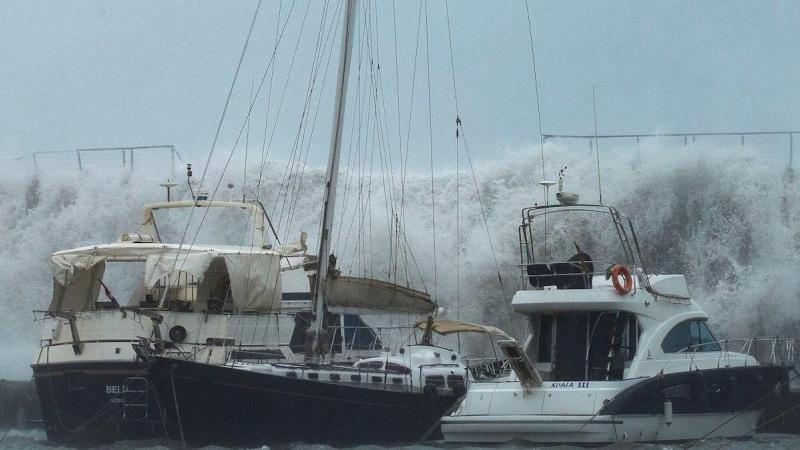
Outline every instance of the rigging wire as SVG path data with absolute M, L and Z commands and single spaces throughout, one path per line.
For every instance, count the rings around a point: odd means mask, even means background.
M 198 189 L 202 184 L 207 174 L 210 164 L 219 136 L 239 73 L 247 50 L 261 5 L 261 0 L 259 0 L 245 41 L 229 91 L 212 144 Z M 183 249 L 185 240 L 189 229 L 195 208 L 190 208 L 189 216 L 178 247 L 175 258 L 170 269 L 170 273 L 174 273 L 176 267 L 178 262 L 178 257 Z M 163 298 L 159 301 L 158 311 L 161 310 L 169 289 L 165 289 Z M 189 247 L 192 247 L 199 233 L 199 227 Z M 204 220 L 207 213 L 209 208 L 206 208 L 203 217 Z
M 333 53 L 333 47 L 335 39 L 333 37 L 334 24 L 338 22 L 337 18 L 342 9 L 338 9 L 328 30 L 325 41 L 320 50 L 319 45 L 323 42 L 318 39 L 318 49 L 314 59 L 314 68 L 312 71 L 313 76 L 309 82 L 308 91 L 308 100 L 305 107 L 310 110 L 313 99 L 313 91 L 317 81 L 326 50 L 330 44 L 330 48 L 327 52 L 327 61 L 322 79 L 321 88 L 317 98 L 317 103 L 311 118 L 311 126 L 308 125 L 308 114 L 305 114 L 305 119 L 299 143 L 300 147 L 299 152 L 303 157 L 302 163 L 298 162 L 298 173 L 297 180 L 293 188 L 293 194 L 289 216 L 287 219 L 287 232 L 290 229 L 297 211 L 297 207 L 308 158 L 310 151 L 311 142 L 316 126 L 316 122 L 322 102 L 322 95 L 327 79 L 327 75 Z M 319 36 L 323 36 L 325 28 L 323 16 L 320 26 L 320 32 Z M 326 16 L 328 8 L 326 4 L 324 16 Z M 307 140 L 305 134 L 308 133 Z
M 431 98 L 430 59 L 429 43 L 428 10 L 427 0 L 424 0 L 425 8 L 425 23 L 426 53 L 427 84 L 428 94 L 428 117 L 429 133 L 430 155 L 431 185 L 431 199 L 432 221 L 433 243 L 433 302 L 438 305 L 437 290 L 437 276 L 436 223 L 435 193 L 434 180 L 433 145 L 432 119 Z
M 400 99 L 399 74 L 397 39 L 396 10 L 395 0 L 392 0 L 392 10 L 394 55 L 395 69 L 396 104 L 397 112 L 398 149 L 400 166 L 401 194 L 400 203 L 403 204 L 405 183 L 404 174 L 403 154 Z M 399 231 L 399 222 L 403 220 L 403 211 L 401 205 L 400 210 L 400 217 L 393 221 L 395 231 Z M 396 282 L 399 250 L 394 259 L 394 282 Z M 395 239 L 396 247 L 399 248 L 400 238 L 399 233 Z M 406 269 L 406 282 L 409 282 L 407 274 L 409 274 Z
M 416 87 L 417 69 L 417 65 L 419 53 L 420 39 L 422 20 L 423 2 L 420 0 L 420 5 L 418 15 L 418 22 L 415 46 L 414 60 L 412 74 L 411 90 L 409 98 L 408 124 L 406 132 L 406 142 L 407 146 L 403 164 L 404 165 L 401 180 L 401 213 L 400 213 L 402 229 L 407 229 L 405 213 L 405 189 L 407 178 L 409 164 L 408 159 L 410 152 L 410 140 L 412 125 L 413 110 Z M 406 277 L 410 280 L 410 268 L 406 257 Z
M 541 116 L 540 100 L 538 85 L 538 78 L 537 73 L 533 38 L 532 35 L 532 24 L 530 15 L 529 0 L 526 0 L 526 15 L 528 23 L 528 27 L 532 60 L 534 77 L 534 84 L 536 97 L 537 113 L 538 126 L 539 130 L 542 167 L 542 180 L 546 180 L 545 169 L 544 146 Z M 546 198 L 544 202 L 548 202 Z
M 498 279 L 501 289 L 503 303 L 506 307 L 507 315 L 512 334 L 516 337 L 516 331 L 513 325 L 512 315 L 509 303 L 504 300 L 507 298 L 501 274 L 500 267 L 495 250 L 488 225 L 488 221 L 481 196 L 478 188 L 478 184 L 468 146 L 466 134 L 461 123 L 457 123 L 458 127 L 461 132 L 461 136 L 464 141 L 464 146 L 465 152 L 472 176 L 478 202 L 486 231 L 487 237 L 492 255 Z
M 485 228 L 501 290 L 503 303 L 506 307 L 507 317 L 513 334 L 517 334 L 513 326 L 512 315 L 508 302 L 505 301 L 506 297 L 505 288 L 502 278 L 497 257 L 489 230 L 488 222 L 479 189 L 477 180 L 468 147 L 466 136 L 463 130 L 463 125 L 460 117 L 454 59 L 452 46 L 451 31 L 449 11 L 449 2 L 445 0 L 445 4 L 448 30 L 448 40 L 450 51 L 451 67 L 453 84 L 454 100 L 456 111 L 456 131 L 457 155 L 456 162 L 457 166 L 456 177 L 456 190 L 458 199 L 460 191 L 458 179 L 459 179 L 458 173 L 459 157 L 460 153 L 459 146 L 460 139 L 463 139 L 465 152 L 473 179 L 474 186 Z M 460 260 L 461 246 L 458 237 L 458 227 L 460 222 L 459 215 L 459 201 L 457 200 L 456 210 L 457 218 L 457 260 Z M 459 282 L 457 293 L 458 317 L 460 321 L 460 263 L 457 275 Z
M 245 144 L 244 161 L 243 167 L 242 202 L 245 202 L 246 197 L 247 169 L 248 162 L 249 140 L 251 120 L 251 116 L 252 115 L 248 114 L 247 119 L 247 128 Z M 252 106 L 254 102 L 253 97 L 254 82 L 254 78 L 251 78 L 250 100 L 249 103 Z
M 599 198 L 599 203 L 602 204 L 602 193 L 600 175 L 599 143 L 597 137 L 597 117 L 596 110 L 595 91 L 595 87 L 592 85 L 593 99 L 594 127 L 595 127 L 595 144 L 597 167 L 598 182 Z
M 247 48 L 249 44 L 256 21 L 262 2 L 259 0 L 258 4 L 251 23 L 245 43 L 240 56 L 234 76 L 217 128 L 200 181 L 199 187 L 201 187 L 209 169 L 212 157 L 216 147 L 224 120 L 227 112 L 243 61 Z
M 461 319 L 460 289 L 461 247 L 460 220 L 460 152 L 459 127 L 461 123 L 458 102 L 457 85 L 455 72 L 449 8 L 449 1 L 445 0 L 445 7 L 447 23 L 448 41 L 453 85 L 454 101 L 456 116 L 456 201 L 456 311 L 457 321 Z M 461 338 L 459 332 L 458 339 L 458 344 L 459 354 L 461 351 Z

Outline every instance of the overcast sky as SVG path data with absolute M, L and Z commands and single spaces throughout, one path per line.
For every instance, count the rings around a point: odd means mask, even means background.
M 172 144 L 184 155 L 205 155 L 209 151 L 257 2 L 71 1 L 0 1 L 0 160 L 36 152 L 94 147 Z M 800 128 L 800 1 L 759 1 L 530 1 L 544 133 L 593 133 L 592 86 L 596 89 L 599 134 L 795 130 Z M 525 1 L 448 1 L 460 114 L 475 157 L 489 159 L 498 152 L 538 145 L 539 138 Z M 274 44 L 279 8 L 284 22 L 293 0 L 264 0 L 230 110 L 230 123 L 221 136 L 219 149 L 229 151 L 246 112 L 251 86 L 260 82 Z M 445 5 L 442 0 L 427 2 L 433 103 L 434 138 L 437 149 L 451 144 L 455 119 Z M 407 114 L 420 2 L 401 0 L 395 2 L 403 116 Z M 307 2 L 297 0 L 288 24 L 272 85 L 277 93 L 287 69 Z M 379 1 L 374 8 L 378 17 L 382 71 L 395 71 L 391 1 Z M 286 105 L 301 103 L 314 41 L 301 39 L 294 76 L 304 81 L 285 100 Z M 287 105 L 286 126 L 278 131 L 276 158 L 293 139 L 296 128 Z M 305 33 L 315 34 L 323 10 L 321 1 L 310 5 Z M 427 103 L 427 87 L 418 80 L 414 109 Z M 331 102 L 321 104 L 319 120 L 328 129 Z M 324 163 L 324 152 L 312 153 L 312 164 Z M 447 154 L 436 156 L 437 166 L 447 167 Z M 418 77 L 424 77 L 424 60 L 418 60 Z M 387 83 L 386 95 L 394 100 L 396 91 Z M 317 131 L 319 139 L 326 140 L 330 133 Z

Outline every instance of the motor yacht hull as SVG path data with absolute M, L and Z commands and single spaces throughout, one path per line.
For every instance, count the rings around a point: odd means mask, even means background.
M 789 366 L 752 366 L 725 368 L 667 374 L 643 379 L 637 382 L 590 382 L 548 382 L 524 396 L 518 383 L 493 383 L 473 384 L 462 408 L 442 419 L 442 433 L 446 442 L 504 442 L 514 439 L 521 439 L 536 443 L 561 444 L 566 442 L 592 444 L 620 442 L 674 442 L 717 437 L 739 437 L 754 432 L 763 409 L 780 394 L 776 389 L 786 381 Z M 478 402 L 488 401 L 490 414 L 468 414 L 471 399 L 476 407 Z M 560 414 L 520 414 L 535 404 L 540 412 L 560 408 Z M 552 405 L 554 398 L 572 401 L 560 401 L 560 405 Z M 592 404 L 601 405 L 591 415 Z M 616 390 L 608 385 L 620 386 Z M 567 412 L 574 407 L 574 414 Z M 582 405 L 580 398 L 587 399 Z
M 150 366 L 151 377 L 161 380 L 157 385 L 160 402 L 176 403 L 177 417 L 168 417 L 168 421 L 178 423 L 188 444 L 253 447 L 284 442 L 323 443 L 328 445 L 410 443 L 424 438 L 456 400 L 456 395 L 397 384 L 388 376 L 380 381 L 371 377 L 362 383 L 314 380 L 278 374 L 259 372 L 160 357 L 155 357 Z

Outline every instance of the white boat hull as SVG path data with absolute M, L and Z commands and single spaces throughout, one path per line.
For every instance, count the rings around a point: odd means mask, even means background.
M 663 415 L 595 416 L 564 416 L 526 415 L 483 417 L 451 417 L 441 425 L 445 442 L 498 443 L 519 439 L 539 444 L 557 444 L 574 443 L 595 444 L 621 442 L 666 442 L 689 441 L 701 438 L 738 437 L 754 430 L 761 415 L 760 411 L 746 411 L 740 414 L 730 413 L 674 415 L 672 425 L 665 424 Z

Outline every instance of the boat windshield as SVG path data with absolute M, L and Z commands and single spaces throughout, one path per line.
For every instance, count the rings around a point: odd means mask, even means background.
M 206 208 L 197 207 L 191 208 L 159 209 L 154 212 L 158 234 L 161 242 L 178 244 L 183 239 L 183 244 L 211 245 L 258 246 L 260 233 L 255 230 L 254 221 L 251 211 L 238 208 Z M 190 223 L 188 217 L 194 208 Z
M 538 288 L 554 286 L 560 289 L 590 289 L 593 276 L 604 275 L 614 264 L 621 264 L 631 269 L 644 266 L 632 224 L 628 218 L 612 207 L 596 205 L 550 206 L 523 209 L 523 222 L 519 229 L 521 249 L 521 263 L 522 275 L 531 287 Z
M 665 353 L 677 353 L 683 351 L 708 352 L 721 351 L 721 347 L 709 329 L 704 320 L 690 320 L 678 324 L 667 334 L 661 345 L 662 349 Z

